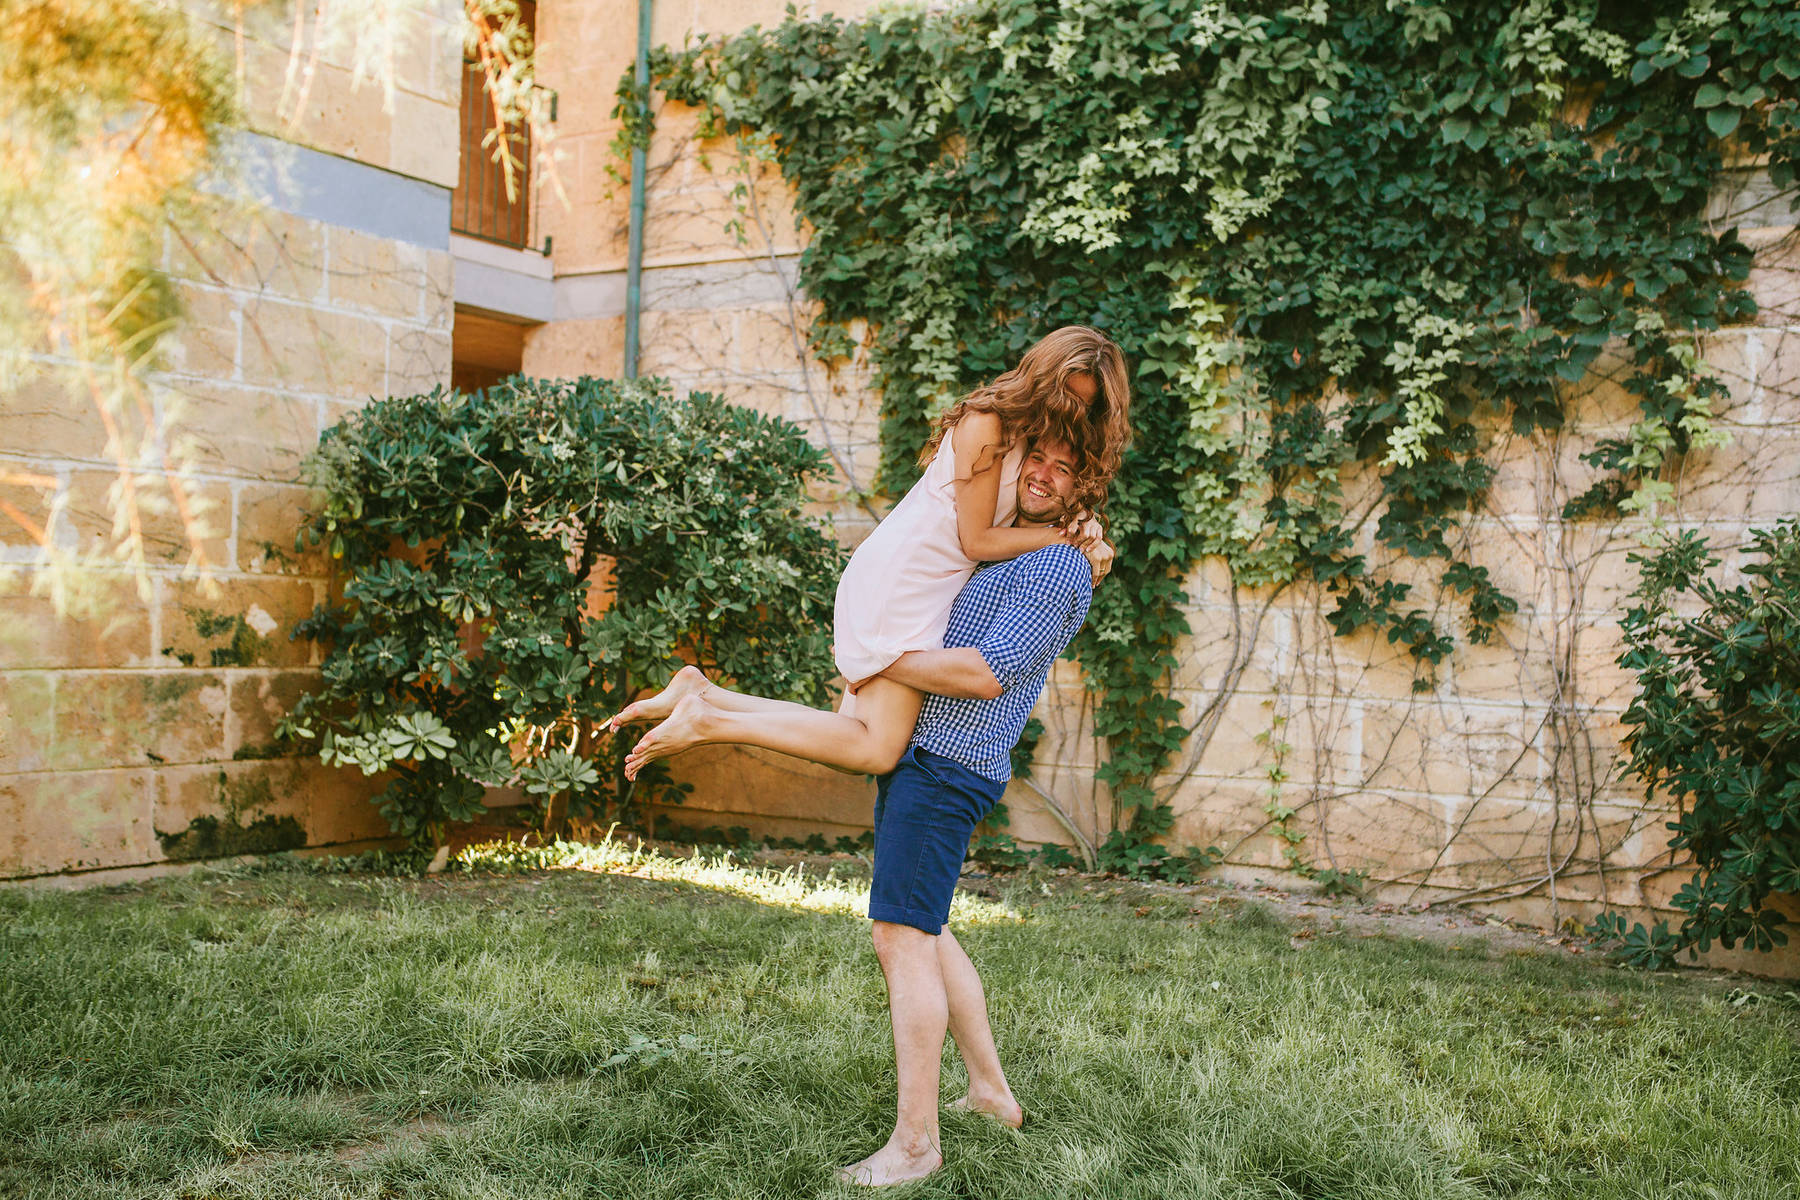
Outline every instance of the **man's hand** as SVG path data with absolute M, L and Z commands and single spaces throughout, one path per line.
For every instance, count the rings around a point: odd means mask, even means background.
M 1104 537 L 1104 529 L 1096 519 L 1089 518 L 1068 535 L 1070 541 L 1089 559 L 1093 585 L 1097 587 L 1110 571 L 1115 555 L 1115 548 Z

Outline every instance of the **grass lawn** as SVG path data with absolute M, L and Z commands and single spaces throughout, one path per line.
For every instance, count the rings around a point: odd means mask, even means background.
M 884 998 L 855 877 L 749 869 L 726 860 L 657 858 L 610 846 L 565 853 L 556 869 L 411 880 L 278 866 L 76 893 L 0 892 L 0 1197 L 806 1197 L 857 1193 L 830 1183 L 830 1168 L 873 1151 L 892 1124 L 893 1068 Z M 1554 955 L 1329 932 L 1294 940 L 1284 918 L 1251 900 L 1171 893 L 1083 891 L 1080 879 L 1005 878 L 996 899 L 960 896 L 954 922 L 988 982 L 997 1037 L 1029 1124 L 1018 1134 L 976 1116 L 944 1115 L 945 1170 L 896 1194 L 950 1197 L 1664 1197 L 1768 1198 L 1800 1196 L 1800 1009 L 1773 983 L 1746 992 L 1696 975 L 1647 976 Z M 946 1064 L 945 1100 L 960 1094 L 960 1068 Z

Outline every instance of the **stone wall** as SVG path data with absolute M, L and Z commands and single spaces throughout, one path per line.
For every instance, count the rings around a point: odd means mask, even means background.
M 305 758 L 274 757 L 272 724 L 316 677 L 317 655 L 287 634 L 327 594 L 327 561 L 293 548 L 304 497 L 296 467 L 322 430 L 375 395 L 421 391 L 448 380 L 452 318 L 447 198 L 456 178 L 461 6 L 440 2 L 398 47 L 391 107 L 375 83 L 354 88 L 348 50 L 303 51 L 299 64 L 312 77 L 304 105 L 281 97 L 289 62 L 289 10 L 250 9 L 242 47 L 249 127 L 230 147 L 254 198 L 226 225 L 169 230 L 161 266 L 176 283 L 186 317 L 166 342 L 149 394 L 187 439 L 208 577 L 187 568 L 190 545 L 155 471 L 137 473 L 151 561 L 141 589 L 133 574 L 100 558 L 79 574 L 75 610 L 59 620 L 47 595 L 33 592 L 38 549 L 14 522 L 0 521 L 0 567 L 8 564 L 0 611 L 0 878 L 105 870 L 251 850 L 352 844 L 386 834 L 364 780 Z M 53 483 L 11 492 L 61 549 L 80 555 L 109 541 L 113 519 L 107 495 L 121 475 L 92 404 L 77 390 L 42 382 L 0 400 L 0 457 Z M 224 15 L 211 20 L 228 55 L 237 32 Z
M 1645 522 L 1563 523 L 1559 509 L 1594 477 L 1577 455 L 1594 437 L 1626 430 L 1636 407 L 1603 364 L 1582 386 L 1567 430 L 1525 438 L 1495 428 L 1485 451 L 1500 473 L 1482 509 L 1466 523 L 1467 549 L 1521 605 L 1494 646 L 1460 646 L 1430 693 L 1414 693 L 1412 661 L 1380 637 L 1335 638 L 1322 616 L 1330 603 L 1313 588 L 1235 589 L 1218 561 L 1202 562 L 1189 581 L 1191 626 L 1175 685 L 1197 730 L 1159 786 L 1178 814 L 1170 842 L 1227 849 L 1228 873 L 1273 876 L 1284 864 L 1265 794 L 1273 743 L 1287 742 L 1282 798 L 1309 861 L 1368 872 L 1387 899 L 1454 899 L 1544 922 L 1590 914 L 1603 902 L 1663 915 L 1685 872 L 1666 850 L 1668 812 L 1621 778 L 1618 754 L 1630 676 L 1616 665 L 1620 610 Z M 830 373 L 799 350 L 811 309 L 794 284 L 794 257 L 808 231 L 795 230 L 789 194 L 770 165 L 742 157 L 729 139 L 701 140 L 692 110 L 662 106 L 648 163 L 642 369 L 797 420 L 837 459 L 842 487 L 819 494 L 819 508 L 853 545 L 877 514 L 854 500 L 876 462 L 877 405 L 860 362 Z M 1770 203 L 1753 163 L 1715 200 L 1722 225 L 1739 224 L 1759 254 L 1749 285 L 1763 309 L 1757 325 L 1712 337 L 1707 357 L 1732 386 L 1718 419 L 1733 443 L 1681 464 L 1675 501 L 1656 516 L 1734 542 L 1749 527 L 1800 507 L 1800 265 L 1791 213 Z M 603 178 L 613 84 L 629 64 L 631 45 L 609 31 L 633 28 L 635 4 L 594 0 L 545 13 L 543 71 L 566 80 L 563 127 L 584 201 L 559 217 L 576 258 L 565 261 L 558 231 L 557 277 L 578 270 L 586 308 L 539 330 L 527 344 L 526 370 L 537 374 L 609 373 L 621 368 L 627 188 Z M 673 763 L 696 788 L 677 821 L 778 833 L 866 829 L 870 787 L 754 752 L 709 749 Z M 1061 662 L 1036 713 L 1047 725 L 1034 781 L 1089 842 L 1102 838 L 1112 819 L 1110 799 L 1092 776 L 1097 750 L 1078 668 Z M 691 32 L 725 33 L 782 19 L 781 3 L 657 5 L 654 41 L 677 46 Z M 1074 840 L 1037 790 L 1016 783 L 1008 795 L 1013 834 L 1025 842 Z M 1374 544 L 1366 523 L 1364 549 L 1373 563 L 1407 571 Z

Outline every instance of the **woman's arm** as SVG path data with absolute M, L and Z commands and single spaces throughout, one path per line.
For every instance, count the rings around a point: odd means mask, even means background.
M 965 557 L 977 562 L 1006 560 L 1068 539 L 1058 526 L 1025 527 L 995 527 L 992 522 L 999 494 L 1005 449 L 999 417 L 990 412 L 970 411 L 949 431 L 957 473 L 954 496 L 959 542 Z
M 979 651 L 972 647 L 907 651 L 882 672 L 882 676 L 922 692 L 958 698 L 993 699 L 1003 695 L 1003 689 Z
M 1103 528 L 1097 520 L 1088 518 L 1070 539 L 1089 560 L 1093 584 L 1095 588 L 1110 572 L 1117 549 L 1109 542 L 1105 540 Z

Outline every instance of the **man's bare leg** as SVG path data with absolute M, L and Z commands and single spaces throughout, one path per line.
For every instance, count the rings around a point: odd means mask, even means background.
M 970 1084 L 968 1093 L 948 1107 L 984 1113 L 1016 1129 L 1023 1124 L 1023 1112 L 1006 1081 L 997 1053 L 986 1006 L 984 990 L 973 963 L 947 928 L 936 938 L 938 958 L 946 992 L 949 1028 L 968 1071 Z
M 871 1156 L 837 1171 L 840 1181 L 879 1186 L 921 1178 L 936 1171 L 942 1164 L 938 1124 L 940 1058 L 950 1015 L 935 937 L 909 926 L 878 921 L 873 924 L 872 935 L 888 989 L 896 1055 L 898 1090 L 896 1123 L 888 1142 Z
M 858 773 L 881 774 L 894 768 L 910 740 L 923 697 L 920 692 L 881 676 L 865 682 L 857 694 L 855 717 L 777 702 L 751 711 L 731 711 L 710 704 L 711 691 L 681 697 L 668 718 L 644 735 L 626 757 L 626 777 L 634 779 L 645 764 L 699 745 L 721 743 L 752 745 Z

